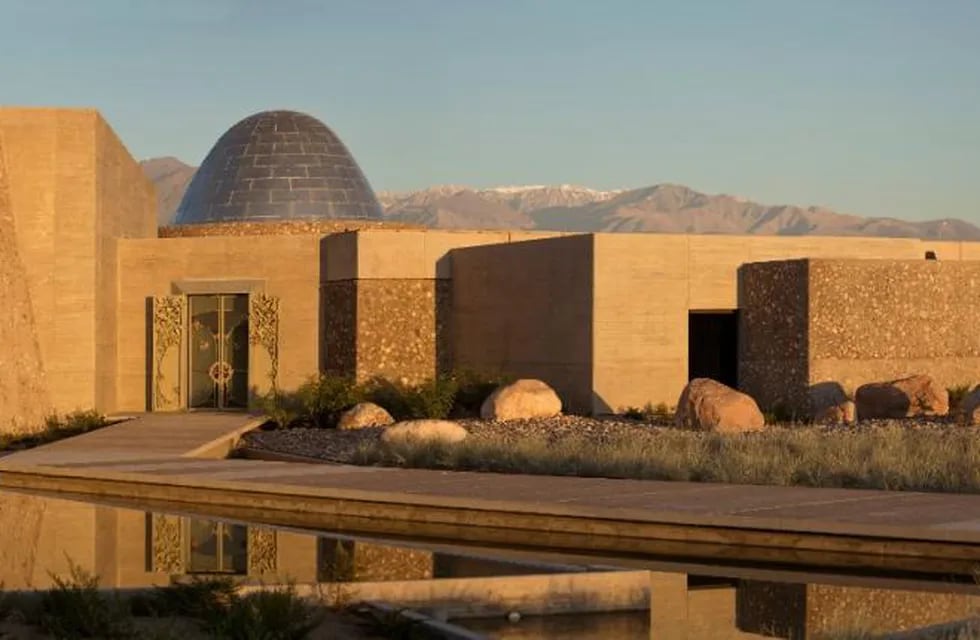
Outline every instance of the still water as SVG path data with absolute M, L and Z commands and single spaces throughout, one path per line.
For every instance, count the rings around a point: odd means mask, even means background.
M 167 512 L 152 512 L 45 496 L 0 492 L 0 583 L 6 592 L 51 588 L 56 576 L 67 576 L 73 565 L 98 576 L 102 589 L 130 590 L 165 584 L 190 576 L 229 576 L 265 584 L 291 582 L 297 584 L 351 582 L 370 583 L 512 576 L 511 583 L 467 590 L 469 603 L 431 612 L 416 603 L 412 608 L 492 638 L 638 639 L 643 638 L 833 638 L 852 631 L 883 633 L 966 619 L 980 612 L 980 595 L 971 585 L 896 581 L 854 580 L 830 576 L 768 573 L 698 570 L 656 570 L 644 584 L 648 594 L 638 607 L 614 592 L 627 584 L 608 571 L 619 567 L 588 567 L 573 560 L 560 565 L 554 558 L 530 558 L 501 551 L 475 551 L 346 538 L 337 535 Z M 499 593 L 520 591 L 523 579 L 556 602 L 528 604 L 524 612 L 506 610 Z M 549 576 L 601 573 L 612 578 L 572 596 Z M 595 610 L 598 602 L 613 602 L 618 610 L 555 614 L 578 596 L 585 610 Z M 486 592 L 486 603 L 471 594 Z M 550 615 L 539 615 L 555 603 Z

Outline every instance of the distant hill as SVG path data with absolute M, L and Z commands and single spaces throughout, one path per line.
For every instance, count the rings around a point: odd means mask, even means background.
M 173 157 L 162 157 L 145 160 L 140 163 L 145 174 L 156 186 L 158 205 L 158 224 L 165 225 L 172 221 L 185 191 L 191 179 L 196 171 L 196 167 L 190 166 Z
M 919 222 L 888 218 L 871 218 L 839 213 L 825 208 L 788 205 L 764 205 L 734 196 L 705 194 L 682 185 L 661 184 L 626 190 L 602 191 L 571 185 L 518 186 L 477 189 L 464 186 L 437 186 L 413 192 L 379 192 L 378 197 L 389 219 L 437 228 L 531 229 L 588 232 L 629 232 L 914 237 L 933 239 L 980 240 L 980 228 L 962 220 L 948 218 Z M 173 157 L 149 159 L 141 163 L 148 177 L 157 185 L 160 224 L 170 223 L 195 169 Z

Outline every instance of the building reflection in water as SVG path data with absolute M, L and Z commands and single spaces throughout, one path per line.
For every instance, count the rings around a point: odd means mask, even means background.
M 542 566 L 356 540 L 290 530 L 134 510 L 24 494 L 0 493 L 0 582 L 5 590 L 42 589 L 53 586 L 53 576 L 68 575 L 73 564 L 98 577 L 103 588 L 133 588 L 164 585 L 183 576 L 221 574 L 267 584 L 294 583 L 414 581 L 447 578 L 533 575 L 550 571 Z M 652 604 L 647 611 L 623 611 L 597 614 L 525 617 L 515 624 L 498 615 L 492 619 L 454 618 L 455 623 L 502 638 L 760 638 L 764 637 L 807 638 L 854 630 L 881 633 L 970 618 L 980 612 L 980 599 L 971 593 L 924 592 L 824 584 L 802 584 L 694 577 L 685 574 L 652 572 L 643 602 Z M 576 597 L 559 591 L 544 592 L 556 602 Z M 608 588 L 616 589 L 615 575 Z

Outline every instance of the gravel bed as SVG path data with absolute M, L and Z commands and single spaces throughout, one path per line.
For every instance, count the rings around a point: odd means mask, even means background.
M 568 439 L 586 438 L 598 444 L 627 440 L 635 442 L 645 439 L 655 439 L 675 429 L 667 424 L 617 417 L 590 417 L 564 415 L 549 419 L 491 422 L 474 419 L 456 420 L 469 431 L 469 440 L 487 440 L 506 444 L 529 438 L 542 438 L 553 444 Z M 253 449 L 312 457 L 335 463 L 352 463 L 360 446 L 378 441 L 383 428 L 344 430 L 295 427 L 286 429 L 256 430 L 243 436 L 243 446 Z M 949 419 L 909 420 L 866 421 L 853 425 L 822 425 L 818 426 L 788 425 L 781 427 L 768 427 L 761 435 L 774 428 L 804 429 L 837 436 L 869 430 L 900 427 L 943 430 L 956 428 Z M 705 433 L 689 432 L 692 438 L 707 437 Z

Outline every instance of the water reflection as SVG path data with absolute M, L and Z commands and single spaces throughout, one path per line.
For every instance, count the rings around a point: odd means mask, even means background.
M 400 592 L 413 608 L 497 638 L 819 638 L 854 631 L 882 633 L 965 619 L 980 613 L 980 600 L 975 592 L 927 591 L 827 583 L 825 577 L 808 584 L 734 577 L 691 576 L 680 572 L 642 573 L 642 592 L 637 592 L 637 572 L 603 573 L 576 568 L 580 574 L 597 580 L 560 580 L 539 575 L 564 569 L 410 546 L 344 538 L 335 535 L 115 507 L 49 497 L 0 493 L 0 582 L 7 591 L 51 588 L 54 576 L 67 575 L 73 564 L 98 577 L 102 587 L 124 589 L 163 585 L 190 575 L 228 575 L 263 584 L 291 582 L 298 584 L 353 582 L 372 584 L 467 577 L 450 589 L 400 587 L 374 591 L 395 605 Z M 466 594 L 450 604 L 423 602 L 437 593 Z M 596 610 L 586 615 L 568 615 L 578 603 Z M 506 619 L 510 610 L 522 613 L 516 621 Z M 639 608 L 629 600 L 638 593 L 641 603 Z

